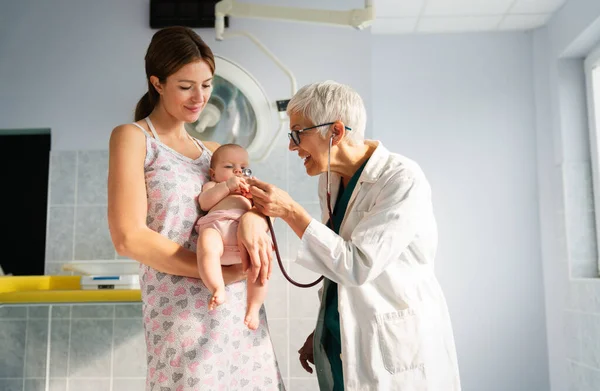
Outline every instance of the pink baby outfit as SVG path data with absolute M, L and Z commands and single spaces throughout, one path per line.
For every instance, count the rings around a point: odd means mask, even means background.
M 284 389 L 268 328 L 264 306 L 260 311 L 260 324 L 256 331 L 249 330 L 243 323 L 247 300 L 247 288 L 246 281 L 228 285 L 226 289 L 228 300 L 213 311 L 208 311 L 207 303 L 212 294 L 201 280 L 166 274 L 142 264 L 140 268 L 140 278 L 143 306 L 143 317 L 147 349 L 147 370 L 146 391 L 201 391 L 242 390 L 279 391 Z M 147 195 L 147 226 L 151 229 L 192 251 L 196 251 L 197 235 L 193 227 L 201 214 L 196 198 L 207 181 L 211 154 L 200 141 L 195 140 L 202 153 L 198 159 L 192 159 L 178 153 L 161 142 L 149 118 L 146 121 L 154 137 L 138 125 L 146 136 L 146 152 L 144 167 Z
M 241 263 L 240 252 L 238 246 L 237 235 L 237 231 L 240 217 L 247 211 L 240 209 L 230 209 L 228 210 L 219 210 L 213 211 L 199 219 L 196 224 L 196 231 L 199 235 L 203 229 L 212 228 L 218 231 L 222 237 L 224 249 L 221 261 L 221 265 L 231 265 Z

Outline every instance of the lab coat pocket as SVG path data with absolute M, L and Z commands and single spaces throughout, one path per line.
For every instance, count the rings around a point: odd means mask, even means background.
M 422 349 L 419 336 L 419 318 L 413 309 L 400 310 L 401 311 L 376 315 L 377 328 L 381 353 L 384 366 L 389 373 L 395 374 L 414 369 L 418 369 L 422 370 L 424 362 Z

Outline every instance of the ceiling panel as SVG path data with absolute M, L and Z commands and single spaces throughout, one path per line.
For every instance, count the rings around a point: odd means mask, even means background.
M 382 17 L 408 17 L 419 16 L 420 13 L 425 3 L 425 0 L 375 0 L 374 3 L 377 18 Z
M 414 32 L 417 24 L 418 19 L 416 16 L 411 18 L 404 18 L 376 19 L 371 28 L 374 34 L 405 34 Z
M 423 16 L 464 16 L 487 15 L 492 15 L 503 14 L 507 12 L 514 1 L 515 0 L 428 0 L 424 10 Z
M 502 21 L 499 26 L 499 30 L 528 30 L 536 28 L 544 25 L 549 18 L 550 14 L 531 14 L 527 15 L 507 15 Z
M 475 31 L 486 31 L 496 29 L 502 18 L 501 14 L 496 16 L 486 16 L 464 17 L 439 17 L 423 18 L 419 20 L 416 31 L 425 33 L 458 32 L 462 31 L 466 32 Z
M 542 14 L 549 13 L 553 12 L 562 6 L 565 2 L 565 0 L 516 0 L 516 2 L 510 10 L 510 14 Z

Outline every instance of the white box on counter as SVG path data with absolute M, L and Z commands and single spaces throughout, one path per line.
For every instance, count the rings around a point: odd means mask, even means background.
M 100 290 L 104 289 L 121 290 L 125 290 L 140 289 L 139 276 L 131 274 L 133 275 L 119 275 L 107 276 L 101 275 L 81 276 L 81 289 L 86 290 Z

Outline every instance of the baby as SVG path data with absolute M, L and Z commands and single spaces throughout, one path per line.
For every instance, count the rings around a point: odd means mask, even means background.
M 198 233 L 197 250 L 197 257 L 199 273 L 203 281 L 212 294 L 208 308 L 212 310 L 225 301 L 225 288 L 221 266 L 231 265 L 241 263 L 241 259 L 237 241 L 237 230 L 240 217 L 252 207 L 249 197 L 249 188 L 242 174 L 242 170 L 248 167 L 248 152 L 242 147 L 235 144 L 225 144 L 218 148 L 212 156 L 210 171 L 211 180 L 204 185 L 198 199 L 200 208 L 209 213 L 197 220 L 196 229 Z M 257 282 L 248 281 L 247 308 L 244 322 L 247 327 L 253 330 L 257 329 L 259 322 L 259 311 L 264 301 L 267 287 Z

